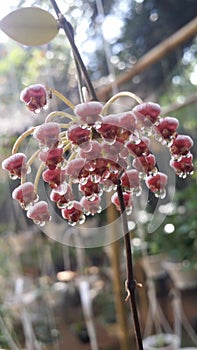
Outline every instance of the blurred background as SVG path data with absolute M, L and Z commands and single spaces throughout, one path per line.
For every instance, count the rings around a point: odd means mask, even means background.
M 11 193 L 16 184 L 9 181 L 7 174 L 0 168 L 0 348 L 5 349 L 55 349 L 77 349 L 126 350 L 135 348 L 132 320 L 125 298 L 124 283 L 126 274 L 124 261 L 125 255 L 122 238 L 110 244 L 91 248 L 77 248 L 78 244 L 63 245 L 42 232 L 25 217 L 17 204 L 12 201 Z M 196 115 L 197 97 L 197 21 L 197 11 L 196 0 L 122 0 L 59 0 L 58 4 L 62 12 L 73 25 L 76 43 L 101 101 L 105 101 L 117 91 L 132 91 L 144 100 L 160 103 L 165 114 L 179 119 L 179 133 L 190 135 L 194 141 L 194 165 L 196 160 L 197 119 Z M 137 290 L 137 299 L 140 315 L 140 321 L 144 338 L 155 333 L 175 333 L 180 338 L 180 347 L 197 347 L 197 220 L 196 173 L 186 179 L 175 178 L 176 191 L 172 198 L 167 197 L 163 204 L 156 205 L 160 218 L 158 224 L 154 223 L 154 229 L 150 229 L 149 223 L 155 209 L 155 204 L 146 207 L 137 223 L 130 221 L 136 280 L 143 283 L 143 288 Z M 28 127 L 39 124 L 50 111 L 34 116 L 25 109 L 19 98 L 21 89 L 31 84 L 40 83 L 58 90 L 75 104 L 79 104 L 79 99 L 75 68 L 68 41 L 62 30 L 49 44 L 38 47 L 21 46 L 0 32 L 0 161 L 8 157 L 14 141 Z M 13 10 L 24 6 L 38 6 L 56 16 L 48 0 L 10 0 L 1 5 L 1 18 Z M 103 212 L 97 220 L 98 227 L 106 224 L 116 214 Z M 50 110 L 66 108 L 57 100 L 51 102 Z M 166 157 L 158 150 L 158 155 L 165 163 Z M 81 240 L 80 227 L 76 234 Z M 180 272 L 182 279 L 177 281 Z M 193 23 L 192 30 L 187 27 Z

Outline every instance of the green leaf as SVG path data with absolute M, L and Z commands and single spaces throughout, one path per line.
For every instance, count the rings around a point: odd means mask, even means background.
M 14 11 L 9 14 L 0 21 L 0 29 L 7 35 L 11 38 L 20 43 L 24 45 L 31 46 L 36 46 L 45 44 L 52 40 L 57 34 L 59 29 L 58 24 L 55 18 L 51 14 L 44 10 L 36 7 L 27 7 L 25 8 L 21 8 Z

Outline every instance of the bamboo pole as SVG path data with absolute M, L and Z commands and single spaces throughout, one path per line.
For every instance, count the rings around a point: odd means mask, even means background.
M 197 34 L 197 16 L 195 18 L 176 32 L 168 38 L 164 40 L 159 44 L 152 49 L 137 61 L 137 63 L 129 70 L 121 74 L 117 77 L 116 82 L 117 86 L 119 87 L 126 83 L 130 80 L 135 76 L 143 71 L 154 63 L 158 61 L 163 57 L 189 39 L 193 37 Z M 113 83 L 109 83 L 109 84 L 97 90 L 97 96 L 100 101 L 104 101 L 108 98 L 112 91 Z

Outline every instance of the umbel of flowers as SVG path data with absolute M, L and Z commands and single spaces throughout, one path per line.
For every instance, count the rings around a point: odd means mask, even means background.
M 21 93 L 21 99 L 32 113 L 37 113 L 47 107 L 49 92 L 62 99 L 73 111 L 72 115 L 64 112 L 53 112 L 48 115 L 43 124 L 30 128 L 21 135 L 15 143 L 12 150 L 12 155 L 2 162 L 2 167 L 9 172 L 11 179 L 21 179 L 21 184 L 12 192 L 12 197 L 19 202 L 22 208 L 27 211 L 27 216 L 37 224 L 43 225 L 52 218 L 47 203 L 39 197 L 38 184 L 41 178 L 51 187 L 50 200 L 56 203 L 61 212 L 62 217 L 71 225 L 82 224 L 88 215 L 94 215 L 101 212 L 101 197 L 105 191 L 112 193 L 111 198 L 112 203 L 120 210 L 120 203 L 116 189 L 118 185 L 122 185 L 124 203 L 127 213 L 131 214 L 133 203 L 133 196 L 139 196 L 142 191 L 142 181 L 144 181 L 148 189 L 157 197 L 164 198 L 166 193 L 167 175 L 159 171 L 154 154 L 150 151 L 150 141 L 152 137 L 168 148 L 171 156 L 170 165 L 178 176 L 184 178 L 193 172 L 193 158 L 190 150 L 193 144 L 192 140 L 189 136 L 178 134 L 177 129 L 179 124 L 177 119 L 169 116 L 161 117 L 161 110 L 158 104 L 150 102 L 143 103 L 140 98 L 129 92 L 122 92 L 114 96 L 104 105 L 97 101 L 86 101 L 75 106 L 63 96 L 55 90 L 47 91 L 43 85 L 37 84 L 25 88 Z M 135 98 L 138 104 L 131 110 L 115 114 L 109 114 L 109 108 L 117 99 L 124 96 Z M 19 149 L 24 139 L 31 135 L 38 142 L 38 150 L 28 159 Z M 28 180 L 28 175 L 31 170 L 32 163 L 39 158 L 40 163 L 34 183 Z M 55 122 L 56 116 L 67 117 L 68 123 Z M 79 197 L 75 198 L 73 188 L 78 186 Z

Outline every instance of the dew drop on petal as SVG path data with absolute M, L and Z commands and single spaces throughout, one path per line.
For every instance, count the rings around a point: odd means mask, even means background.
M 103 193 L 103 189 L 101 187 L 99 190 L 98 196 L 101 197 Z
M 139 172 L 139 179 L 140 179 L 144 180 L 146 177 L 146 173 L 144 172 Z
M 178 175 L 179 178 L 185 179 L 187 176 L 187 174 L 183 172 L 179 172 Z
M 72 209 L 74 204 L 72 200 L 71 202 L 67 203 L 66 208 L 68 209 Z
M 65 170 L 67 166 L 67 164 L 68 164 L 66 160 L 63 160 L 60 164 L 59 162 L 59 166 L 60 166 L 62 170 Z
M 18 179 L 18 176 L 14 174 L 9 173 L 9 175 L 10 179 L 14 180 Z
M 94 125 L 94 127 L 97 131 L 98 130 L 101 128 L 102 123 L 100 121 L 96 121 Z
M 107 139 L 102 136 L 103 141 L 107 144 L 110 145 L 112 145 L 116 142 L 116 138 L 112 139 Z
M 56 187 L 55 191 L 60 195 L 64 195 L 66 193 L 67 187 L 67 183 L 62 183 L 62 184 L 57 187 Z
M 22 209 L 27 211 L 28 210 L 32 207 L 33 203 L 30 203 L 26 204 L 22 203 L 21 204 Z
M 110 176 L 110 171 L 106 169 L 103 174 L 103 176 L 102 174 L 103 179 L 108 179 Z
M 169 140 L 166 140 L 167 147 L 171 147 L 173 143 L 173 138 Z M 164 143 L 164 145 L 165 145 L 165 144 Z
M 132 213 L 132 207 L 130 206 L 131 207 L 127 207 L 126 210 L 126 214 L 129 215 Z
M 45 221 L 41 221 L 39 224 L 40 227 L 44 227 L 46 224 L 46 222 Z
M 142 190 L 141 186 L 137 186 L 139 187 L 134 187 L 132 191 L 133 195 L 138 196 L 140 196 L 142 194 Z
M 92 213 L 91 212 L 87 210 L 84 210 L 85 215 L 88 216 Z
M 107 192 L 108 193 L 112 191 L 113 187 L 112 185 L 103 185 L 103 191 Z
M 60 201 L 57 202 L 57 207 L 60 209 L 68 208 L 68 204 L 67 203 L 63 203 Z
M 84 214 L 82 214 L 79 219 L 78 222 L 79 224 L 83 224 L 84 223 L 86 219 Z
M 91 126 L 90 126 L 87 124 L 81 124 L 81 128 L 84 129 L 91 130 Z
M 30 174 L 31 172 L 31 167 L 29 165 L 27 168 L 27 174 Z
M 43 108 L 42 106 L 43 110 L 47 110 L 48 108 L 48 104 L 44 105 Z
M 147 127 L 145 128 L 144 129 L 144 133 L 143 131 L 144 136 L 148 136 L 148 137 L 152 136 L 153 132 L 152 128 L 153 129 L 152 127 Z
M 88 178 L 86 177 L 82 177 L 81 179 L 80 177 L 79 184 L 84 185 L 86 185 L 88 181 Z
M 91 172 L 95 170 L 95 166 L 94 162 L 90 161 L 92 162 L 90 162 L 84 165 L 86 166 L 84 166 L 85 170 L 86 170 Z
M 94 183 L 99 183 L 101 180 L 101 176 L 98 174 L 95 174 L 91 175 L 91 181 Z
M 158 169 L 155 167 L 149 171 L 148 175 L 152 175 L 153 176 L 157 174 L 158 173 Z
M 69 225 L 74 227 L 75 225 L 76 227 L 76 222 L 70 221 L 68 221 L 68 223 Z
M 102 207 L 100 205 L 97 210 L 97 212 L 98 214 L 102 212 Z
M 35 109 L 34 112 L 35 114 L 39 114 L 41 112 L 41 108 L 37 108 L 39 109 Z
M 164 199 L 166 196 L 166 189 L 162 189 L 156 192 L 155 193 L 155 197 L 162 199 Z
M 44 152 L 48 152 L 49 151 L 49 147 L 44 144 L 40 143 L 39 146 L 40 149 Z
M 179 154 L 175 155 L 172 155 L 172 160 L 177 161 L 177 162 L 181 161 L 182 157 L 182 155 L 177 155 Z
M 97 194 L 94 193 L 89 196 L 86 196 L 86 199 L 90 201 L 94 201 L 97 197 Z

